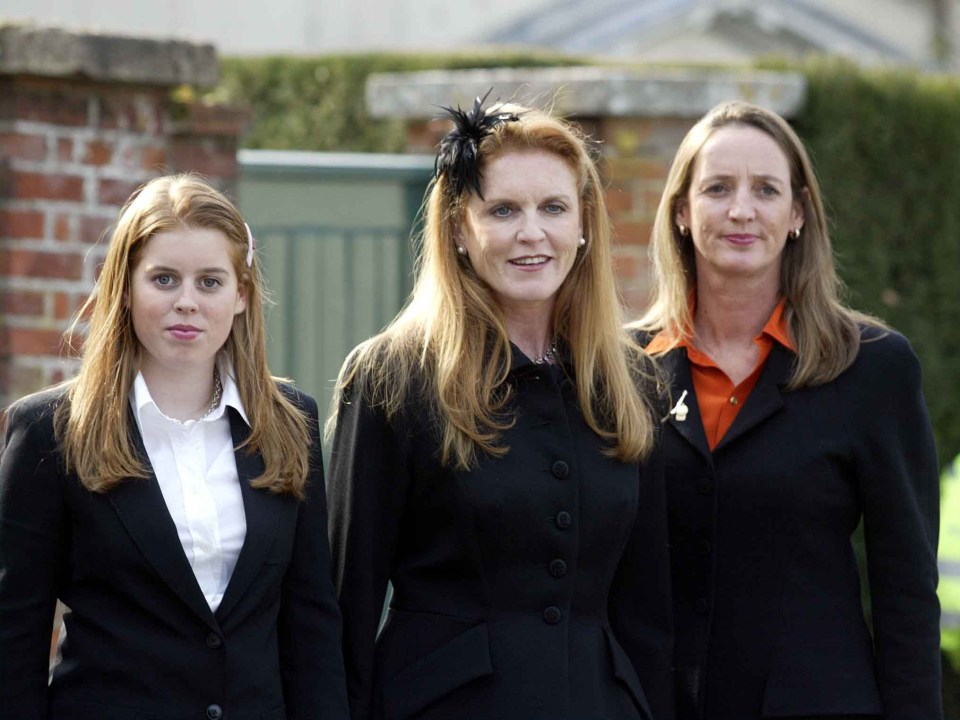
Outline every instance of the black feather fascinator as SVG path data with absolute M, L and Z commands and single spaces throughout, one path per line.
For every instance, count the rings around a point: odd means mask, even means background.
M 440 141 L 438 154 L 435 163 L 435 177 L 446 175 L 451 190 L 457 198 L 466 190 L 473 191 L 483 200 L 481 186 L 482 174 L 479 168 L 478 153 L 481 142 L 488 135 L 501 123 L 520 120 L 516 113 L 492 112 L 483 106 L 492 91 L 492 87 L 482 98 L 476 97 L 471 111 L 465 111 L 460 108 L 443 107 L 444 114 L 441 118 L 447 117 L 453 121 L 455 128 Z M 494 110 L 501 105 L 498 101 L 494 106 Z

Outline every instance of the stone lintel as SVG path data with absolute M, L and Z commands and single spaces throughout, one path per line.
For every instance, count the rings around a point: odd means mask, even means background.
M 788 118 L 793 117 L 802 109 L 806 92 L 806 80 L 800 73 L 751 70 L 632 68 L 605 66 L 549 68 L 508 68 L 373 74 L 367 79 L 366 96 L 368 111 L 377 118 L 397 117 L 409 119 L 425 119 L 437 115 L 439 106 L 469 107 L 476 96 L 482 96 L 493 87 L 491 98 L 514 99 L 522 104 L 553 107 L 553 114 L 577 117 L 665 117 L 698 118 L 718 103 L 728 100 L 744 100 L 769 108 Z
M 216 51 L 213 45 L 166 39 L 122 36 L 73 31 L 29 24 L 0 24 L 0 75 L 26 75 L 69 78 L 80 77 L 95 81 L 145 84 L 157 86 L 174 86 L 182 84 L 209 87 L 217 83 L 218 67 Z

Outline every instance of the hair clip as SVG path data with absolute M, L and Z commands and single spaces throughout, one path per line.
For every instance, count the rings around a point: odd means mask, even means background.
M 247 223 L 244 223 L 247 233 L 248 248 L 246 256 L 246 267 L 252 267 L 254 252 L 256 248 L 256 244 L 250 227 Z
M 466 190 L 472 190 L 483 200 L 481 185 L 482 175 L 480 171 L 478 153 L 481 142 L 501 123 L 520 120 L 517 113 L 490 113 L 483 106 L 492 91 L 492 87 L 482 98 L 477 97 L 470 112 L 464 111 L 460 108 L 445 107 L 441 108 L 449 119 L 453 121 L 455 128 L 440 141 L 438 153 L 435 163 L 435 177 L 446 175 L 455 195 L 459 196 Z M 501 106 L 498 100 L 493 107 Z

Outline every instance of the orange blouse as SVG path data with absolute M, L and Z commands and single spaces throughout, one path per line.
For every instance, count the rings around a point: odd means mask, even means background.
M 707 441 L 711 451 L 716 447 L 732 424 L 742 406 L 755 386 L 775 343 L 779 343 L 791 351 L 795 349 L 789 338 L 789 333 L 785 316 L 785 298 L 781 298 L 761 332 L 754 340 L 760 352 L 758 362 L 749 376 L 736 386 L 708 355 L 696 347 L 686 338 L 680 341 L 678 347 L 686 347 L 691 367 L 692 381 Z M 669 339 L 662 331 L 646 346 L 649 353 L 663 352 L 669 344 Z

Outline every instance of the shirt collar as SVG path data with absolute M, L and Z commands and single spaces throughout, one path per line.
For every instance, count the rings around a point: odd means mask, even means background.
M 795 352 L 795 348 L 791 340 L 786 315 L 786 297 L 781 297 L 772 312 L 756 340 L 760 340 L 765 334 L 790 351 Z M 681 337 L 678 342 L 673 343 L 672 335 L 664 330 L 656 334 L 646 348 L 647 352 L 653 354 L 661 353 L 672 347 L 690 347 L 692 344 L 689 337 Z
M 220 419 L 224 414 L 228 406 L 235 409 L 249 428 L 250 423 L 243 406 L 235 379 L 233 367 L 229 360 L 223 360 L 218 362 L 223 389 L 219 405 L 206 416 L 197 422 L 208 422 Z M 142 428 L 142 414 L 145 408 L 152 407 L 154 412 L 161 416 L 174 422 L 176 421 L 164 415 L 154 401 L 141 372 L 137 372 L 131 391 L 130 398 L 138 423 Z

